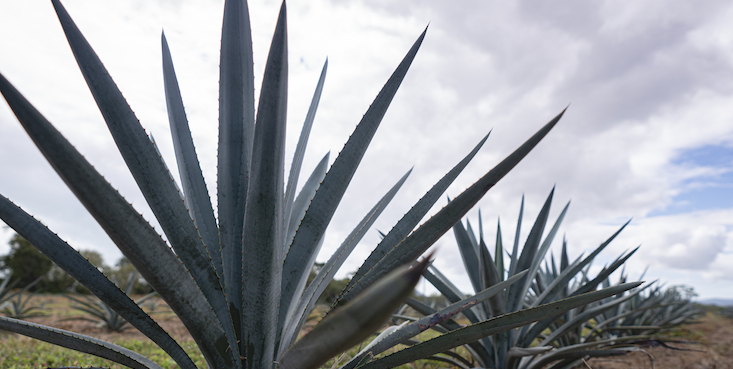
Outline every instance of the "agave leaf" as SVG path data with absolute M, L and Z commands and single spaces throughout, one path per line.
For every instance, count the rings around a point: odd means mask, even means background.
M 589 342 L 592 336 L 599 333 L 603 331 L 605 327 L 609 325 L 621 321 L 619 320 L 633 314 L 637 314 L 640 310 L 644 310 L 649 309 L 654 307 L 647 307 L 645 308 L 641 307 L 637 307 L 632 310 L 626 311 L 622 313 L 609 317 L 602 321 L 599 321 L 588 333 L 583 336 L 582 341 Z
M 284 262 L 283 271 L 283 283 L 281 304 L 285 304 L 285 309 L 289 310 L 291 304 L 296 304 L 299 297 L 295 293 L 300 281 L 310 272 L 307 268 L 312 262 L 319 251 L 316 246 L 323 235 L 361 160 L 397 90 L 405 76 L 421 44 L 427 30 L 425 30 L 416 41 L 381 90 L 346 143 L 331 167 L 315 195 L 297 231 Z
M 445 297 L 452 303 L 459 302 L 462 298 L 462 293 L 458 287 L 456 286 L 446 277 L 433 265 L 430 265 L 424 274 L 424 277 L 434 285 L 441 293 Z M 432 283 L 432 279 L 436 281 L 436 283 Z
M 473 149 L 473 150 L 440 179 L 400 220 L 380 242 L 375 249 L 360 267 L 347 285 L 344 291 L 348 291 L 355 284 L 389 252 L 402 240 L 408 235 L 436 202 L 449 186 L 473 158 L 488 138 L 490 134 L 490 131 Z M 342 292 L 337 301 L 341 300 L 346 292 Z
M 595 290 L 602 280 L 606 278 L 621 265 L 632 255 L 638 250 L 638 247 L 628 254 L 621 257 L 609 266 L 600 272 L 598 276 L 591 281 L 588 281 L 571 294 L 569 297 L 577 296 Z M 525 335 L 523 328 L 522 336 L 519 342 L 519 346 L 527 346 L 547 328 L 555 322 L 551 319 L 546 319 L 535 324 Z M 616 236 L 620 230 L 619 230 L 606 242 L 599 247 L 605 247 L 604 245 Z M 568 270 L 574 269 L 571 265 Z
M 220 59 L 219 94 L 219 132 L 217 166 L 217 200 L 221 256 L 223 265 L 227 300 L 237 339 L 241 340 L 242 292 L 242 233 L 250 171 L 251 154 L 253 145 L 255 121 L 253 55 L 249 13 L 246 1 L 236 0 L 226 0 L 224 7 Z
M 555 190 L 554 186 L 545 203 L 539 213 L 525 243 L 516 265 L 516 270 L 530 269 L 535 260 L 542 257 L 537 252 L 543 232 L 547 222 L 553 195 Z M 522 310 L 526 293 L 521 286 L 530 284 L 526 281 L 533 279 L 533 276 L 526 276 L 523 281 L 509 289 L 507 293 L 507 311 L 515 311 Z
M 426 316 L 434 314 L 438 312 L 437 310 L 413 298 L 407 298 L 406 305 L 412 308 L 417 311 L 417 312 Z M 464 327 L 452 319 L 447 319 L 437 324 L 442 327 L 444 331 L 449 331 L 457 329 Z M 436 329 L 436 326 L 433 326 L 432 329 Z M 441 329 L 440 333 L 444 333 Z
M 150 360 L 135 352 L 120 346 L 88 336 L 38 324 L 5 317 L 0 317 L 0 329 L 17 333 L 67 348 L 104 358 L 129 367 L 137 369 L 163 369 Z
M 523 217 L 524 203 L 524 193 L 521 200 L 520 208 L 514 240 L 510 263 L 510 267 L 508 275 L 512 275 L 516 269 L 516 265 L 518 258 L 518 248 L 522 221 Z
M 390 252 L 355 285 L 349 292 L 353 294 L 370 285 L 378 278 L 409 260 L 413 260 L 423 253 L 441 237 L 471 209 L 483 196 L 486 192 L 502 178 L 528 154 L 554 126 L 561 118 L 565 110 L 562 111 L 522 145 L 506 158 L 427 221 L 400 243 Z
M 6 289 L 10 281 L 10 276 L 6 276 L 6 277 L 1 284 L 0 282 L 0 301 L 4 300 L 3 296 L 5 296 L 10 290 L 13 286 L 12 284 L 11 287 Z M 14 284 L 16 283 L 18 282 L 14 282 Z
M 634 336 L 629 336 L 583 343 L 560 347 L 553 351 L 539 356 L 527 365 L 525 369 L 536 369 L 544 367 L 551 362 L 568 358 L 567 354 L 573 352 L 583 351 L 589 348 L 604 346 L 618 343 L 648 339 L 650 337 L 646 335 L 636 335 Z
M 569 260 L 567 252 L 567 244 L 564 236 L 563 241 L 563 246 L 561 252 L 561 256 L 560 269 L 561 271 L 565 270 L 568 266 Z
M 470 222 L 467 218 L 466 223 L 466 227 L 467 233 L 472 245 L 473 245 L 476 251 L 477 253 L 478 251 L 478 240 L 476 239 L 475 232 L 472 227 Z M 480 208 L 479 210 L 479 219 L 480 217 Z
M 479 366 L 486 367 L 488 362 L 489 364 L 491 355 L 485 346 L 481 343 L 483 340 L 481 341 L 475 341 L 467 344 L 467 348 L 477 360 Z M 437 311 L 430 307 L 414 299 L 410 298 L 405 303 L 423 315 L 430 315 L 436 313 Z M 450 331 L 462 328 L 463 326 L 450 319 L 443 321 L 437 326 L 432 327 L 432 329 L 437 330 L 441 333 L 446 333 L 442 330 Z M 440 326 L 444 329 L 435 329 Z M 490 345 L 488 349 L 491 350 Z
M 419 279 L 422 272 L 427 266 L 429 262 L 428 257 L 409 270 L 406 266 L 389 275 L 359 296 L 346 306 L 325 318 L 308 334 L 298 341 L 285 352 L 279 363 L 279 369 L 312 369 L 318 367 L 337 354 L 344 351 L 362 341 L 383 325 L 391 315 L 394 310 L 399 307 L 412 292 Z
M 182 348 L 149 316 L 134 302 L 95 267 L 90 262 L 52 232 L 3 196 L 0 196 L 0 218 L 25 238 L 40 251 L 86 287 L 94 294 L 106 302 L 123 316 L 135 327 L 161 347 L 167 353 L 183 368 L 195 368 L 194 364 Z M 94 310 L 94 306 L 69 296 L 68 297 Z M 98 315 L 93 311 L 89 311 L 92 315 Z
M 612 301 L 590 308 L 583 312 L 573 317 L 573 319 L 569 320 L 544 338 L 538 345 L 546 345 L 551 343 L 566 333 L 571 329 L 591 319 L 595 316 L 635 296 L 644 289 L 638 289 L 625 296 L 616 296 Z
M 495 249 L 494 260 L 499 277 L 500 280 L 504 280 L 505 276 L 504 259 L 503 241 L 502 240 L 501 231 L 500 220 L 497 220 L 497 233 L 495 245 Z
M 482 261 L 485 277 L 485 282 L 487 286 L 492 286 L 502 282 L 504 280 L 499 277 L 499 273 L 493 261 L 482 238 L 481 241 L 481 249 Z M 506 302 L 504 293 L 500 293 L 488 299 L 488 306 L 491 316 L 496 316 L 506 314 Z
M 507 355 L 507 359 L 515 358 L 519 358 L 527 356 L 532 356 L 549 351 L 554 348 L 551 346 L 534 346 L 536 347 L 524 348 L 516 347 L 512 347 L 509 351 Z
M 567 212 L 569 206 L 569 202 L 563 209 L 557 219 L 552 228 L 545 238 L 537 253 L 533 257 L 531 261 L 530 272 L 524 282 L 524 285 L 519 292 L 519 296 L 526 296 L 533 281 L 534 281 L 540 266 L 540 262 L 544 259 L 547 252 Z M 519 307 L 519 304 L 514 306 Z
M 589 281 L 585 284 L 573 292 L 570 296 L 586 293 L 587 292 L 593 290 L 604 280 L 612 273 L 622 265 L 640 248 L 638 246 L 626 255 L 621 257 L 613 263 L 607 267 L 602 270 L 594 279 Z
M 202 286 L 202 290 L 212 304 L 223 303 L 224 298 L 210 258 L 206 254 L 199 234 L 162 159 L 122 95 L 97 56 L 61 4 L 55 0 L 53 4 L 78 64 L 119 149 L 139 187 L 167 236 L 169 241 L 196 281 Z
M 566 354 L 564 359 L 547 368 L 550 369 L 562 369 L 571 367 L 580 363 L 581 359 L 588 357 L 594 357 L 598 358 L 605 357 L 626 355 L 630 352 L 637 351 L 640 349 L 633 347 L 626 347 L 622 348 L 595 350 L 590 350 L 579 352 L 574 352 Z M 653 364 L 652 357 L 649 361 Z
M 456 286 L 435 267 L 431 265 L 423 274 L 424 277 L 450 301 L 454 303 L 462 300 L 464 296 Z M 477 323 L 486 319 L 481 309 L 470 309 L 463 311 L 463 315 L 472 323 Z M 488 349 L 491 350 L 492 344 L 487 338 L 481 338 L 480 343 Z
M 123 253 L 150 284 L 166 301 L 182 320 L 202 349 L 207 358 L 213 360 L 220 356 L 216 347 L 220 331 L 217 319 L 203 295 L 179 259 L 168 247 L 158 234 L 142 217 L 81 155 L 51 124 L 0 75 L 0 90 L 28 134 L 67 185 L 107 233 Z M 29 240 L 31 235 L 22 233 Z M 221 357 L 224 362 L 228 359 Z
M 243 310 L 241 351 L 246 353 L 247 368 L 264 368 L 272 365 L 274 355 L 283 258 L 282 254 L 284 235 L 283 223 L 284 163 L 288 76 L 287 47 L 286 7 L 283 1 L 267 60 L 259 102 L 251 163 L 251 171 L 245 213 L 243 240 Z
M 470 362 L 462 357 L 461 355 L 455 352 L 449 351 L 445 351 L 440 354 L 450 356 L 450 359 L 444 357 L 432 356 L 425 359 L 431 360 L 435 360 L 436 358 L 441 359 L 449 359 L 445 361 L 454 365 L 460 368 L 468 369 L 476 367 L 475 363 Z
M 328 60 L 326 59 L 307 113 L 295 151 L 291 165 L 285 195 L 285 202 L 284 219 L 287 223 L 290 220 L 293 208 L 293 202 L 302 165 L 308 140 L 322 92 L 325 80 L 328 64 Z M 285 254 L 293 238 L 285 238 Z M 290 231 L 288 227 L 285 234 L 289 235 Z M 284 225 L 289 226 L 289 223 Z
M 521 360 L 526 357 L 533 356 L 548 352 L 553 349 L 553 346 L 537 346 L 533 347 L 526 348 L 520 347 L 513 347 L 509 349 L 506 355 L 506 368 L 515 368 L 519 366 Z
M 411 173 L 412 168 L 393 186 L 367 214 L 347 237 L 315 277 L 304 293 L 299 291 L 296 295 L 302 295 L 295 310 L 290 312 L 285 316 L 281 310 L 280 315 L 286 317 L 287 323 L 280 326 L 279 330 L 285 327 L 281 349 L 287 348 L 296 338 L 316 302 L 333 278 L 343 263 L 393 198 Z
M 455 237 L 463 263 L 467 272 L 474 291 L 481 291 L 481 276 L 479 262 L 479 256 L 476 250 L 476 244 L 467 230 L 463 226 L 461 221 L 459 220 L 453 227 Z
M 363 369 L 384 368 L 389 368 L 408 363 L 426 356 L 433 355 L 497 333 L 502 332 L 552 316 L 557 315 L 569 310 L 622 292 L 638 286 L 641 282 L 624 284 L 566 299 L 504 315 L 448 333 L 368 363 L 362 367 Z
M 554 280 L 550 286 L 537 298 L 535 305 L 546 303 L 554 299 L 561 290 L 567 287 L 570 280 L 576 276 L 578 272 L 592 261 L 609 243 L 618 236 L 618 234 L 630 223 L 628 222 L 623 225 L 610 237 L 599 246 L 581 262 L 576 264 L 575 261 L 571 266 L 567 266 L 567 261 L 564 262 L 566 266 L 560 276 Z M 567 254 L 563 257 L 567 260 Z
M 446 363 L 460 369 L 469 369 L 473 367 L 467 365 L 461 360 L 454 360 L 453 358 L 438 356 L 433 355 L 425 358 L 425 360 L 428 360 Z M 447 351 L 440 354 L 447 354 L 449 353 L 454 354 L 453 352 Z
M 284 250 L 287 250 L 293 239 L 300 223 L 304 216 L 315 194 L 327 172 L 330 153 L 329 151 L 322 159 L 311 174 L 293 203 L 289 220 L 288 231 L 288 235 L 284 246 Z
M 211 258 L 220 281 L 223 286 L 223 270 L 218 235 L 218 229 L 212 206 L 200 166 L 186 116 L 168 44 L 164 34 L 161 34 L 161 38 L 163 58 L 163 71 L 167 109 L 178 169 L 181 177 L 181 181 L 185 196 L 185 203 L 202 239 L 207 255 Z
M 370 350 L 366 350 L 355 357 L 340 369 L 351 369 L 367 355 L 374 356 L 411 338 L 426 330 L 451 318 L 460 313 L 501 292 L 516 282 L 528 272 L 523 271 L 503 282 L 479 292 L 475 295 L 455 303 L 433 314 L 424 317 L 403 327 L 398 329 L 387 337 L 375 345 Z
M 78 64 L 124 160 L 177 255 L 184 263 L 206 298 L 223 326 L 231 325 L 231 321 L 221 284 L 217 276 L 211 259 L 206 252 L 201 238 L 162 159 L 122 95 L 97 56 L 61 4 L 55 0 L 53 4 Z M 236 340 L 231 334 L 228 339 L 231 344 Z
M 361 357 L 370 356 L 368 354 L 375 345 L 381 342 L 386 338 L 396 331 L 402 328 L 410 322 L 406 320 L 402 323 L 398 325 L 393 325 L 389 326 L 383 330 L 380 334 L 365 347 L 359 351 L 355 357 Z M 344 369 L 349 367 L 348 365 L 351 361 L 355 361 L 353 358 L 350 362 L 345 365 L 340 367 L 339 369 Z

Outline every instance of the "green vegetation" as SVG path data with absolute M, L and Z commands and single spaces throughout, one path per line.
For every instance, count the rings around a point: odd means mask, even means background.
M 652 283 L 572 309 L 563 314 L 547 316 L 535 323 L 505 331 L 467 343 L 470 361 L 482 367 L 535 369 L 551 364 L 561 367 L 571 367 L 579 363 L 581 358 L 613 356 L 628 353 L 635 349 L 629 342 L 644 341 L 657 338 L 657 334 L 687 322 L 700 314 L 691 300 L 695 295 L 689 287 L 675 286 L 666 290 Z M 462 313 L 471 326 L 494 319 L 501 320 L 504 316 L 583 294 L 597 289 L 624 285 L 628 278 L 622 269 L 618 282 L 612 283 L 610 278 L 636 250 L 620 256 L 610 264 L 603 267 L 596 276 L 590 276 L 589 270 L 594 260 L 623 229 L 626 224 L 587 256 L 570 261 L 567 252 L 567 245 L 564 239 L 558 265 L 554 257 L 547 258 L 550 247 L 568 209 L 567 204 L 550 229 L 545 234 L 554 189 L 540 211 L 522 247 L 518 238 L 521 229 L 524 210 L 524 198 L 521 204 L 513 243 L 504 243 L 501 226 L 497 224 L 492 256 L 485 239 L 480 211 L 477 235 L 470 221 L 456 223 L 453 229 L 465 268 L 475 292 L 479 294 L 503 284 L 509 284 L 507 289 L 495 294 Z M 395 331 L 383 341 L 396 340 L 401 331 L 408 329 L 405 323 L 451 312 L 465 300 L 461 291 L 434 266 L 430 266 L 424 273 L 427 280 L 453 305 L 440 311 L 415 299 L 408 300 L 407 304 L 412 310 L 412 316 L 399 315 L 404 325 L 389 327 Z M 431 328 L 457 336 L 467 329 L 465 324 L 450 320 L 444 320 Z M 435 343 L 415 341 L 414 346 L 398 354 L 403 356 Z M 362 357 L 377 354 L 390 345 L 381 343 L 362 353 Z M 355 359 L 346 368 L 353 368 L 359 359 Z
M 89 291 L 42 253 L 34 245 L 18 234 L 14 234 L 9 242 L 10 250 L 8 254 L 0 257 L 0 270 L 6 274 L 8 279 L 18 286 L 29 286 L 30 291 L 50 293 L 57 293 L 71 291 L 88 294 Z M 82 250 L 78 252 L 93 265 L 104 272 L 116 271 L 104 265 L 102 257 L 98 252 L 91 250 Z
M 7 274 L 6 279 L 14 281 L 18 286 L 25 286 L 29 285 L 41 277 L 45 276 L 51 269 L 54 263 L 24 238 L 18 234 L 14 234 L 9 242 L 10 250 L 8 254 L 0 258 L 0 268 Z
M 63 295 L 74 303 L 71 307 L 86 314 L 68 318 L 64 320 L 83 320 L 97 323 L 97 327 L 103 327 L 110 331 L 117 332 L 121 332 L 130 327 L 128 322 L 112 308 L 101 300 L 86 296 L 79 296 Z M 128 296 L 132 295 L 132 292 L 139 274 L 135 271 L 129 275 L 126 287 L 124 291 Z M 141 307 L 149 300 L 157 296 L 157 293 L 152 292 L 134 301 Z M 116 280 L 111 278 L 113 282 Z
M 6 369 L 33 369 L 41 367 L 51 367 L 72 366 L 87 367 L 91 366 L 115 369 L 128 368 L 109 360 L 33 339 L 17 336 L 10 336 L 4 337 L 0 336 L 0 367 Z M 134 351 L 152 359 L 163 368 L 168 369 L 178 368 L 176 363 L 161 349 L 151 341 L 122 339 L 112 342 L 118 345 Z M 193 341 L 182 341 L 181 345 L 199 367 L 204 368 L 205 364 L 204 358 Z
M 38 283 L 41 279 L 40 277 L 22 289 L 10 295 L 6 295 L 5 285 L 9 278 L 0 284 L 0 314 L 16 319 L 25 319 L 45 315 L 38 310 L 43 310 L 43 306 L 30 305 L 29 303 L 35 295 L 34 293 L 28 293 L 28 291 Z

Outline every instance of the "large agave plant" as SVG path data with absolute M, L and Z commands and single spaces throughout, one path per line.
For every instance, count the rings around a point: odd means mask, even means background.
M 605 268 L 594 278 L 588 278 L 586 273 L 594 258 L 615 238 L 625 225 L 587 256 L 569 263 L 564 242 L 561 265 L 552 272 L 542 265 L 568 209 L 568 203 L 545 235 L 554 189 L 545 202 L 521 249 L 519 240 L 524 210 L 524 198 L 521 203 L 515 237 L 511 250 L 505 250 L 501 227 L 497 224 L 497 234 L 493 249 L 493 257 L 487 245 L 479 212 L 478 234 L 475 233 L 470 221 L 455 223 L 453 230 L 468 277 L 477 296 L 494 291 L 489 295 L 460 311 L 474 326 L 486 321 L 496 321 L 511 316 L 521 316 L 527 312 L 542 306 L 559 306 L 575 297 L 595 290 L 600 286 L 610 288 L 607 277 L 620 267 L 634 252 L 624 255 Z M 581 357 L 591 354 L 588 345 L 575 345 L 580 341 L 567 339 L 578 331 L 588 331 L 585 325 L 601 314 L 636 296 L 641 290 L 637 289 L 633 292 L 591 301 L 575 309 L 564 309 L 564 314 L 548 316 L 535 323 L 479 339 L 466 345 L 476 364 L 484 367 L 501 368 L 522 368 L 533 367 L 537 355 L 544 354 L 542 364 L 577 357 L 578 351 L 582 351 Z M 430 266 L 423 274 L 452 305 L 442 310 L 455 312 L 456 306 L 466 306 L 462 292 L 434 266 Z M 446 320 L 437 327 L 449 335 L 458 335 L 467 329 L 452 320 Z M 433 309 L 411 298 L 407 304 L 418 312 L 429 317 L 436 313 Z M 505 265 L 504 254 L 509 253 L 509 263 Z M 613 287 L 630 285 L 620 282 Z
M 425 33 L 419 37 L 375 99 L 329 169 L 327 155 L 309 177 L 296 197 L 302 160 L 324 82 L 325 65 L 312 100 L 287 178 L 284 173 L 285 131 L 288 74 L 286 8 L 283 2 L 268 56 L 257 109 L 254 104 L 253 64 L 248 10 L 245 0 L 225 1 L 220 64 L 220 103 L 217 196 L 218 208 L 215 216 L 193 145 L 166 40 L 162 38 L 166 101 L 183 192 L 179 191 L 151 137 L 147 135 L 105 68 L 59 1 L 52 2 L 73 53 L 118 148 L 172 247 L 138 213 L 6 79 L 0 75 L 0 90 L 21 124 L 60 176 L 124 254 L 185 324 L 211 368 L 314 368 L 366 338 L 383 324 L 411 291 L 427 262 L 407 267 L 467 213 L 489 189 L 529 153 L 560 119 L 560 113 L 514 152 L 417 229 L 414 228 L 480 148 L 487 136 L 438 182 L 410 210 L 383 239 L 339 301 L 339 305 L 308 334 L 298 340 L 298 333 L 316 300 L 345 259 L 406 179 L 407 174 L 371 209 L 306 289 L 306 281 L 329 223 L 378 126 L 420 46 Z M 182 349 L 153 319 L 69 245 L 5 197 L 0 197 L 0 217 L 167 353 L 183 368 L 196 367 Z M 129 350 L 94 338 L 14 319 L 0 318 L 0 328 L 93 354 L 135 368 L 157 368 L 157 364 Z M 478 325 L 459 341 L 444 342 L 390 361 L 375 361 L 366 365 L 384 368 L 431 355 L 431 351 L 454 347 L 618 293 L 632 286 L 625 285 L 564 301 L 562 306 L 547 305 L 485 325 Z

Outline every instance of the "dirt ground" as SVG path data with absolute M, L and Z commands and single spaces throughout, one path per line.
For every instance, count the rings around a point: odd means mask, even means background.
M 668 342 L 669 346 L 695 351 L 685 351 L 659 347 L 644 347 L 640 350 L 623 356 L 599 359 L 591 359 L 577 367 L 584 369 L 629 369 L 633 368 L 684 369 L 712 368 L 717 369 L 733 368 L 733 320 L 713 313 L 708 313 L 696 323 L 683 326 L 674 330 L 672 340 L 685 341 L 689 344 Z M 146 337 L 133 328 L 128 329 L 121 333 L 108 331 L 92 322 L 66 319 L 75 316 L 82 316 L 82 313 L 69 308 L 69 301 L 61 296 L 49 295 L 39 295 L 33 303 L 44 305 L 47 316 L 27 319 L 30 321 L 80 333 L 105 340 L 132 339 L 147 340 Z M 192 339 L 178 318 L 162 302 L 151 311 L 157 322 L 177 340 L 187 341 Z
M 578 368 L 607 369 L 655 368 L 660 369 L 720 369 L 733 368 L 733 320 L 713 313 L 709 313 L 700 319 L 698 323 L 686 325 L 679 328 L 671 340 L 694 342 L 689 344 L 668 342 L 669 346 L 696 351 L 687 351 L 677 350 L 661 347 L 648 347 L 640 348 L 644 351 L 633 352 L 619 357 L 590 359 Z
M 39 295 L 33 299 L 33 305 L 41 304 L 44 308 L 43 312 L 48 316 L 30 318 L 26 319 L 32 322 L 83 334 L 108 341 L 115 341 L 119 339 L 126 339 L 149 340 L 142 333 L 131 327 L 121 332 L 111 332 L 102 327 L 98 327 L 96 323 L 82 320 L 69 320 L 69 318 L 87 316 L 83 313 L 70 308 L 70 301 L 59 295 Z M 180 320 L 172 313 L 165 303 L 161 301 L 152 311 L 152 315 L 159 325 L 178 341 L 188 341 L 192 339 Z M 147 312 L 151 313 L 151 309 L 145 308 Z M 134 300 L 140 296 L 133 296 Z

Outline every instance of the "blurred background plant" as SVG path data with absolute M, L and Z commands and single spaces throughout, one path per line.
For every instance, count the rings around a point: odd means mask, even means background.
M 10 278 L 8 276 L 0 285 L 0 313 L 8 317 L 16 319 L 23 319 L 47 315 L 39 311 L 45 308 L 41 305 L 28 305 L 35 295 L 35 294 L 28 291 L 32 288 L 39 282 L 41 281 L 42 277 L 40 277 L 25 287 L 9 295 L 10 288 L 6 288 Z
M 6 280 L 13 281 L 16 286 L 28 286 L 28 291 L 38 293 L 65 293 L 69 292 L 83 294 L 90 294 L 89 290 L 40 252 L 28 241 L 16 233 L 11 237 L 9 253 L 0 257 L 0 272 L 5 275 Z M 132 274 L 137 273 L 132 290 L 132 294 L 139 295 L 150 294 L 153 290 L 144 279 L 138 274 L 133 266 L 124 255 L 112 268 L 105 264 L 100 253 L 93 250 L 79 250 L 79 253 L 104 274 L 121 282 L 116 283 L 122 290 L 127 287 L 121 283 L 127 282 Z
M 121 332 L 130 327 L 128 322 L 113 309 L 98 298 L 86 295 L 80 295 L 74 296 L 66 293 L 65 297 L 73 302 L 72 308 L 85 314 L 81 316 L 76 316 L 64 319 L 62 320 L 80 320 L 94 322 L 98 328 L 105 328 L 109 331 L 117 332 Z M 133 271 L 128 277 L 126 285 L 124 290 L 127 295 L 131 295 L 139 277 L 138 271 Z M 143 306 L 152 299 L 157 296 L 157 293 L 152 292 L 134 301 L 139 305 Z M 117 284 L 115 278 L 111 277 L 110 279 Z M 156 305 L 153 305 L 152 310 L 155 310 Z M 148 314 L 153 313 L 149 310 Z
M 577 364 L 582 358 L 612 356 L 640 350 L 629 343 L 655 339 L 666 330 L 691 321 L 701 313 L 692 301 L 696 295 L 689 286 L 676 286 L 666 289 L 652 283 L 573 309 L 562 314 L 475 341 L 465 347 L 470 356 L 461 363 L 469 362 L 473 366 L 504 368 L 539 368 L 554 363 L 553 368 L 570 367 Z M 524 198 L 521 203 L 513 243 L 504 243 L 500 223 L 497 224 L 492 256 L 487 246 L 480 210 L 477 235 L 469 219 L 458 223 L 452 228 L 471 285 L 476 293 L 518 275 L 520 271 L 529 271 L 504 291 L 465 311 L 461 319 L 445 321 L 431 328 L 442 333 L 455 331 L 467 324 L 477 324 L 499 316 L 557 301 L 601 288 L 623 285 L 629 279 L 622 267 L 638 248 L 625 252 L 592 276 L 590 271 L 594 260 L 621 231 L 626 224 L 587 256 L 570 260 L 567 253 L 567 241 L 563 239 L 558 260 L 549 250 L 567 211 L 569 203 L 562 210 L 551 228 L 545 235 L 554 188 L 539 213 L 522 247 L 519 241 L 524 210 Z M 441 294 L 429 298 L 422 296 L 411 299 L 393 317 L 392 324 L 413 321 L 437 312 L 446 305 L 436 301 L 439 297 L 453 303 L 463 300 L 466 295 L 433 265 L 424 272 L 425 277 Z M 455 353 L 443 352 L 440 361 L 456 361 Z M 611 275 L 619 275 L 617 282 L 611 282 Z

